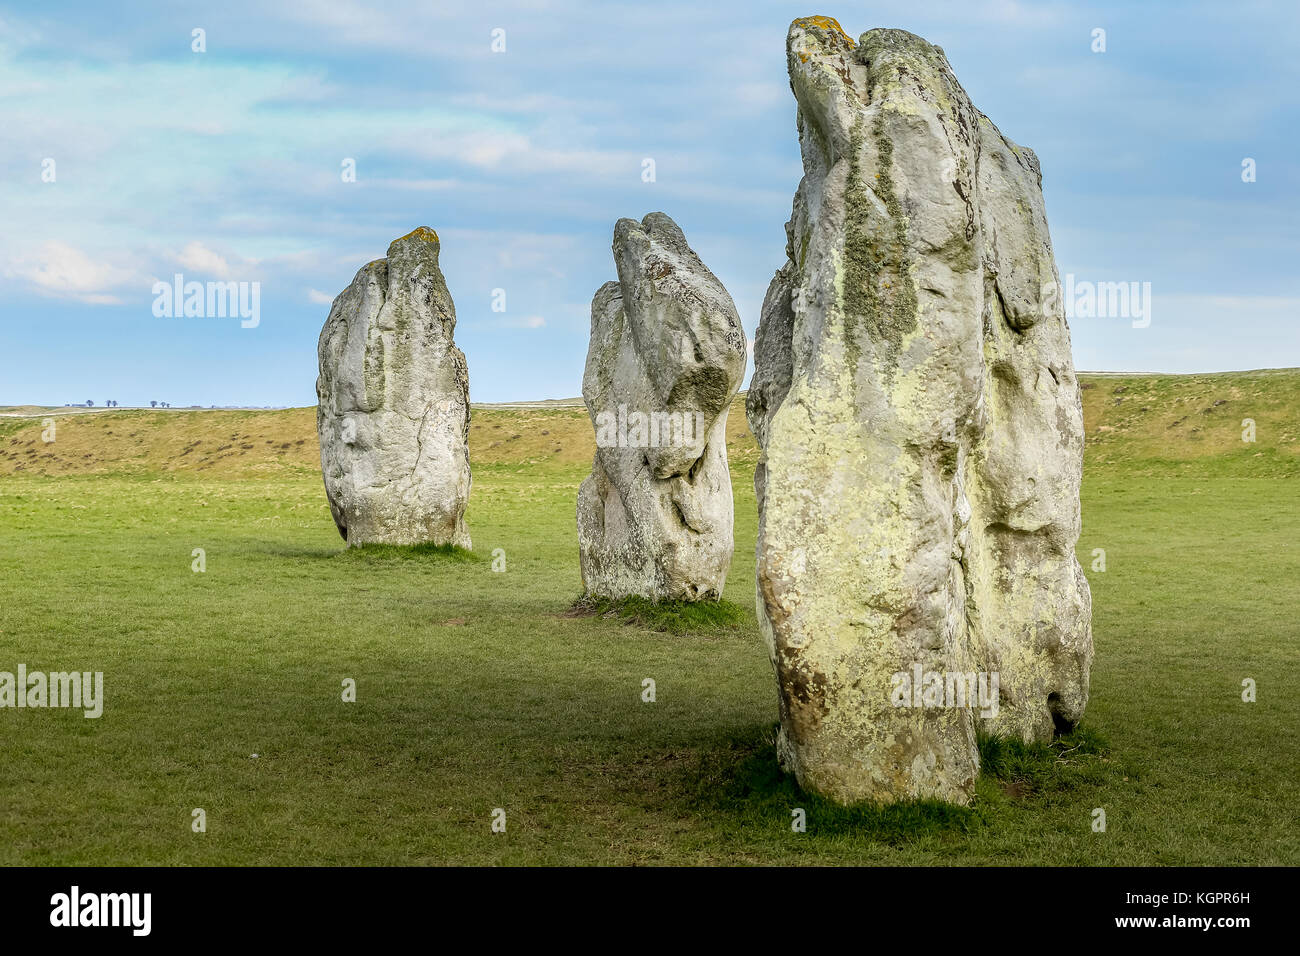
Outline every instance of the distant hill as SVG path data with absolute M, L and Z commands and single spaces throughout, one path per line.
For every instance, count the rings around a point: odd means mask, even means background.
M 1256 474 L 1300 477 L 1300 368 L 1192 375 L 1080 373 L 1087 439 L 1085 469 L 1121 467 L 1137 474 Z M 57 416 L 55 442 L 42 442 L 41 409 L 26 407 L 27 417 L 0 417 L 0 475 L 68 475 L 127 474 L 249 479 L 315 474 L 320 469 L 314 408 L 271 410 L 103 410 L 93 415 Z M 594 450 L 594 432 L 579 399 L 473 406 L 469 447 L 473 465 L 577 469 L 589 463 Z M 728 420 L 728 451 L 735 465 L 753 468 L 758 447 L 744 420 L 743 396 L 738 396 Z M 1254 420 L 1256 442 L 1242 441 L 1244 419 Z

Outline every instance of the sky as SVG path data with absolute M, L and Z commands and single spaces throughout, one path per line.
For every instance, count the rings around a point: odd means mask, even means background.
M 910 30 L 941 46 L 972 100 L 1007 136 L 1037 152 L 1059 272 L 1077 284 L 1123 282 L 1151 291 L 1147 315 L 1072 315 L 1075 366 L 1084 370 L 1189 372 L 1300 366 L 1300 6 L 1289 2 L 1063 3 L 1004 0 L 914 0 L 810 7 L 800 2 L 392 1 L 374 4 L 337 0 L 16 4 L 0 1 L 0 403 L 313 406 L 317 339 L 333 298 L 394 239 L 423 224 L 441 235 L 441 265 L 457 309 L 456 341 L 467 355 L 473 401 L 518 401 L 579 395 L 593 293 L 616 274 L 610 250 L 614 221 L 661 210 L 677 220 L 695 251 L 731 292 L 751 340 L 766 286 L 784 258 L 784 228 L 802 171 L 783 47 L 790 20 L 815 13 L 836 17 L 852 37 L 880 25 Z M 156 316 L 154 282 L 257 282 L 260 310 L 255 328 L 233 317 Z

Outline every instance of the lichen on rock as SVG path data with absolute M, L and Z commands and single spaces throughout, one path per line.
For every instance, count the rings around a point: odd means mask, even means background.
M 369 262 L 334 301 L 319 338 L 318 423 L 323 477 L 330 508 L 338 529 L 349 545 L 434 543 L 472 546 L 464 520 L 471 484 L 467 439 L 469 420 L 468 372 L 464 355 L 454 344 L 455 309 L 438 264 L 440 242 L 434 230 L 422 226 L 391 243 L 386 258 Z
M 1073 551 L 1078 533 L 1083 420 L 1047 228 L 1037 157 L 1006 139 L 971 103 L 940 49 L 905 31 L 876 29 L 852 42 L 829 17 L 795 20 L 787 37 L 787 57 L 804 167 L 787 230 L 786 260 L 769 287 L 759 323 L 747 412 L 762 452 L 754 481 L 759 501 L 757 612 L 777 678 L 781 717 L 777 752 L 804 787 L 841 801 L 934 798 L 966 803 L 978 770 L 976 728 L 1036 741 L 1078 721 L 1086 704 L 1092 651 L 1089 590 Z M 998 692 L 989 706 L 897 706 L 898 674 L 998 676 Z
M 744 332 L 730 295 L 689 246 L 677 224 L 658 211 L 641 220 L 620 219 L 615 227 L 613 249 L 619 281 L 603 284 L 592 301 L 590 342 L 583 382 L 583 395 L 596 432 L 597 446 L 591 474 L 580 486 L 577 513 L 580 559 L 585 595 L 599 598 L 643 597 L 653 601 L 719 599 L 733 552 L 733 504 L 725 441 L 727 412 L 744 374 L 746 355 Z

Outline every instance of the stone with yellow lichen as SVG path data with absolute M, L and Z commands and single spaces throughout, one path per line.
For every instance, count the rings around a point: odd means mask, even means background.
M 1080 404 L 1034 153 L 1009 141 L 971 103 L 940 49 L 903 30 L 876 29 L 851 42 L 829 17 L 796 19 L 787 36 L 787 58 L 805 170 L 786 229 L 786 258 L 763 302 L 747 409 L 762 452 L 754 482 L 760 503 L 757 612 L 777 678 L 781 718 L 778 754 L 803 787 L 843 802 L 924 798 L 969 802 L 978 768 L 976 729 L 1039 741 L 1079 721 L 1086 704 L 1092 650 L 1089 590 L 1073 551 L 1078 537 L 1082 436 Z M 910 697 L 899 707 L 898 674 L 998 676 L 999 692 L 978 706 L 929 706 Z
M 718 600 L 724 586 L 733 551 L 733 503 L 726 448 L 726 423 L 729 406 L 741 383 L 746 363 L 745 337 L 734 303 L 720 281 L 705 267 L 670 216 L 656 212 L 641 220 L 621 219 L 615 226 L 613 250 L 619 280 L 600 287 L 593 301 L 590 341 L 582 392 L 597 435 L 592 473 L 580 486 L 577 513 L 580 562 L 585 594 L 601 598 L 643 597 L 652 600 Z
M 435 230 L 421 226 L 390 244 L 386 258 L 367 263 L 333 303 L 318 342 L 318 429 L 325 489 L 335 523 L 348 545 L 435 543 L 471 547 L 464 519 L 471 483 L 467 441 L 469 417 L 468 373 L 464 354 L 454 345 L 455 310 L 438 263 L 440 245 Z

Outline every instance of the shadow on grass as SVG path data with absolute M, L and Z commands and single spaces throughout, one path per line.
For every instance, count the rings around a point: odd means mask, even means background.
M 778 768 L 773 729 L 762 728 L 732 739 L 727 747 L 702 755 L 692 799 L 701 809 L 734 816 L 748 825 L 763 820 L 779 820 L 788 829 L 794 808 L 805 809 L 807 833 L 814 836 L 852 836 L 892 845 L 905 844 L 926 835 L 965 834 L 981 824 L 978 811 L 932 799 L 885 804 L 866 802 L 845 806 L 803 791 L 792 776 Z
M 249 551 L 271 556 L 276 558 L 321 560 L 332 559 L 340 553 L 340 548 L 332 546 L 309 547 L 303 546 L 291 546 L 276 542 L 270 542 L 263 540 L 248 541 L 246 545 Z
M 413 545 L 367 544 L 356 547 L 349 547 L 335 554 L 335 557 L 345 560 L 364 562 L 387 561 L 427 561 L 431 559 L 438 562 L 469 563 L 484 560 L 469 549 L 450 544 L 437 544 L 426 542 Z
M 336 547 L 293 548 L 262 544 L 256 549 L 263 553 L 279 557 L 305 559 L 354 562 L 363 564 L 418 561 L 431 564 L 484 562 L 486 558 L 473 551 L 449 544 L 435 544 L 426 542 L 414 545 L 369 544 L 355 547 L 340 546 Z
M 749 626 L 749 616 L 744 608 L 724 600 L 691 602 L 677 601 L 654 602 L 638 596 L 619 599 L 596 598 L 582 595 L 573 603 L 568 612 L 569 616 L 616 618 L 629 625 L 634 625 L 657 631 L 675 634 L 718 633 Z
M 1013 804 L 1027 806 L 1051 794 L 1103 785 L 1130 771 L 1111 763 L 1103 736 L 1085 727 L 1046 743 L 1029 745 L 1008 738 L 981 736 L 979 740 L 981 768 L 972 805 L 964 807 L 934 799 L 884 804 L 868 801 L 845 806 L 801 790 L 794 777 L 778 768 L 774 728 L 758 728 L 728 740 L 723 746 L 702 754 L 696 772 L 688 784 L 690 801 L 704 811 L 736 817 L 737 825 L 779 820 L 788 828 L 795 808 L 805 809 L 807 833 L 816 836 L 851 836 L 897 846 L 924 838 L 957 839 L 989 824 L 998 813 Z

